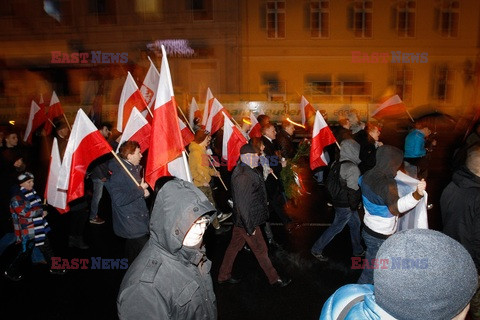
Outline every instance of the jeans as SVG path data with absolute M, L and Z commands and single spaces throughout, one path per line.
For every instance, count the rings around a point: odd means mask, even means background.
M 365 258 L 369 263 L 376 258 L 376 255 L 380 247 L 386 239 L 381 239 L 373 236 L 369 234 L 363 229 L 362 235 L 367 248 Z M 357 282 L 359 284 L 373 284 L 373 273 L 374 269 L 368 268 L 364 268 L 361 275 Z
M 323 250 L 334 237 L 343 230 L 344 226 L 348 224 L 350 231 L 351 242 L 354 255 L 359 255 L 363 252 L 363 248 L 361 244 L 360 229 L 361 224 L 357 210 L 353 211 L 349 208 L 343 208 L 335 207 L 335 216 L 334 220 L 332 224 L 321 236 L 315 243 L 312 248 L 311 251 L 316 254 L 320 254 Z
M 3 236 L 0 240 L 0 257 L 6 249 L 8 247 L 16 242 L 16 237 L 14 233 L 12 231 L 11 233 L 7 233 L 3 235 Z
M 90 209 L 90 215 L 89 219 L 93 219 L 97 216 L 98 212 L 98 208 L 103 192 L 104 182 L 100 179 L 96 178 L 92 178 L 93 187 L 91 204 Z

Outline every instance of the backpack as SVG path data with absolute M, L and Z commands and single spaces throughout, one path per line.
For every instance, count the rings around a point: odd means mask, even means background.
M 352 162 L 348 160 L 342 161 L 334 161 L 331 166 L 329 173 L 326 180 L 326 187 L 332 199 L 347 198 L 347 192 L 345 188 L 346 182 L 341 180 L 340 173 L 340 169 L 342 164 L 346 162 Z

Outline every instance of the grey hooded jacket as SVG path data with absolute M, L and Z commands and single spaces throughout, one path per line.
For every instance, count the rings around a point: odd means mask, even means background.
M 360 152 L 360 146 L 354 139 L 344 139 L 340 145 L 340 156 L 339 161 L 341 162 L 340 171 L 340 175 L 341 183 L 346 191 L 343 198 L 342 197 L 333 199 L 333 205 L 336 207 L 350 208 L 352 211 L 356 210 L 361 200 L 361 192 L 358 183 L 358 179 L 360 175 L 360 171 L 358 166 L 360 162 L 359 154 Z
M 215 210 L 213 206 L 202 192 L 192 184 L 178 179 L 175 179 L 166 183 L 158 192 L 153 209 L 150 224 L 150 239 L 124 276 L 117 299 L 118 314 L 120 319 L 217 319 L 216 300 L 210 274 L 211 263 L 206 257 L 203 248 L 183 247 L 183 239 L 190 228 L 199 217 Z

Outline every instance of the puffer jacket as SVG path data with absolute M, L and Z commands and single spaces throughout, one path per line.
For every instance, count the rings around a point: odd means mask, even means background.
M 471 172 L 468 168 L 463 167 L 453 174 L 452 181 L 444 190 L 441 196 L 440 202 L 443 225 L 443 232 L 454 239 L 458 241 L 465 247 L 472 257 L 478 270 L 480 270 L 480 177 Z
M 211 263 L 206 257 L 204 248 L 183 247 L 183 241 L 187 232 L 198 218 L 215 210 L 204 194 L 196 187 L 185 181 L 175 179 L 166 183 L 159 191 L 156 197 L 150 224 L 150 239 L 128 270 L 122 281 L 117 299 L 118 314 L 120 319 L 156 319 L 213 319 L 217 319 L 216 301 L 210 273 Z
M 233 219 L 234 225 L 245 229 L 247 233 L 251 235 L 256 227 L 266 222 L 268 215 L 268 206 L 266 189 L 262 174 L 255 169 L 253 169 L 241 161 L 236 167 L 233 172 L 231 180 L 233 203 L 234 201 L 233 212 Z
M 135 184 L 121 166 L 116 159 L 111 159 L 108 166 L 112 174 L 105 184 L 105 186 L 110 195 L 112 203 L 112 216 L 114 233 L 118 236 L 129 239 L 136 239 L 149 233 L 148 225 L 149 223 L 149 212 L 144 197 L 144 192 L 143 188 Z M 139 183 L 141 182 L 141 177 L 140 173 L 143 167 L 133 165 L 129 162 L 122 159 L 121 161 Z
M 211 179 L 211 177 L 215 175 L 215 170 L 210 167 L 207 153 L 206 148 L 192 141 L 189 146 L 190 153 L 189 154 L 189 166 L 191 173 L 192 179 L 195 186 L 208 186 Z
M 390 315 L 375 302 L 374 289 L 374 285 L 364 284 L 350 284 L 341 287 L 325 302 L 320 316 L 320 320 L 337 320 L 344 311 L 344 319 L 347 320 L 392 320 L 397 319 Z

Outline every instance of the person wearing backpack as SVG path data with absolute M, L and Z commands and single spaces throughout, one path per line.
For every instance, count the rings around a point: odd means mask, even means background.
M 349 225 L 352 247 L 354 256 L 360 256 L 364 255 L 364 250 L 361 244 L 360 228 L 361 224 L 357 210 L 361 200 L 361 192 L 358 183 L 360 172 L 358 166 L 360 162 L 359 156 L 360 146 L 354 139 L 346 139 L 341 142 L 340 147 L 340 156 L 339 161 L 333 163 L 326 183 L 327 188 L 332 198 L 333 206 L 335 210 L 335 218 L 331 225 L 314 244 L 311 250 L 312 255 L 320 261 L 326 261 L 329 259 L 323 255 L 323 250 L 334 237 L 344 229 L 345 225 Z

